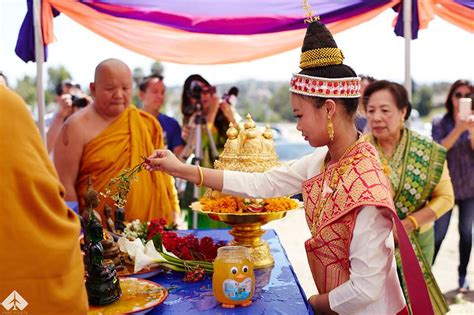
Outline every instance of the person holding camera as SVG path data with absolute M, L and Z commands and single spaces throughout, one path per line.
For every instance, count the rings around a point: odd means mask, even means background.
M 77 84 L 67 80 L 62 82 L 57 85 L 55 90 L 56 94 L 55 101 L 58 106 L 51 119 L 47 120 L 48 131 L 47 132 L 47 148 L 49 154 L 53 149 L 62 124 L 69 116 L 88 105 L 91 101 L 90 97 L 83 92 Z
M 459 291 L 463 293 L 469 290 L 469 283 L 467 279 L 467 269 L 471 255 L 473 236 L 472 232 L 474 221 L 474 172 L 474 121 L 470 121 L 469 115 L 474 115 L 472 108 L 472 99 L 474 94 L 474 88 L 471 82 L 467 80 L 457 80 L 450 87 L 445 103 L 446 113 L 434 119 L 432 125 L 432 138 L 447 149 L 448 166 L 454 190 L 455 200 L 458 210 L 459 252 L 458 281 Z M 452 209 L 435 222 L 435 259 L 446 235 L 452 214 Z M 462 102 L 463 98 L 471 101 L 466 103 Z
M 192 138 L 191 130 L 196 125 L 195 121 L 196 115 L 201 114 L 204 116 L 208 127 L 212 133 L 214 142 L 219 153 L 223 148 L 227 138 L 226 133 L 230 122 L 234 124 L 234 126 L 238 127 L 236 116 L 231 104 L 228 102 L 228 98 L 220 99 L 216 92 L 216 88 L 201 76 L 197 74 L 193 74 L 186 79 L 183 88 L 181 108 L 183 116 L 183 126 L 182 137 L 187 142 L 196 140 Z M 201 164 L 205 166 L 211 166 L 215 159 L 212 152 L 209 139 L 207 139 L 207 133 L 204 129 L 202 133 L 203 137 L 201 142 L 204 154 L 202 163 Z
M 139 96 L 143 104 L 143 110 L 157 118 L 163 130 L 167 148 L 177 155 L 181 153 L 184 147 L 184 141 L 181 136 L 181 128 L 176 119 L 159 112 L 164 102 L 166 88 L 163 81 L 163 76 L 154 74 L 147 77 L 145 77 L 139 85 Z
M 231 103 L 232 97 L 225 97 L 221 100 L 217 95 L 215 86 L 212 85 L 200 75 L 194 74 L 186 79 L 183 87 L 181 109 L 183 116 L 182 138 L 186 141 L 186 145 L 182 153 L 178 158 L 181 160 L 185 160 L 193 153 L 192 149 L 202 150 L 202 155 L 199 160 L 199 165 L 212 168 L 217 154 L 222 151 L 227 138 L 226 132 L 231 122 L 237 127 L 237 123 Z M 180 202 L 183 208 L 190 204 L 195 199 L 195 192 L 192 183 L 188 182 L 185 187 L 181 187 L 180 196 Z M 227 225 L 210 219 L 204 215 L 198 215 L 199 228 L 226 228 Z M 201 128 L 200 136 L 195 128 Z M 213 144 L 215 144 L 216 152 L 213 148 Z M 195 147 L 200 144 L 200 148 Z M 204 193 L 201 189 L 200 193 Z M 195 164 L 196 160 L 192 162 Z

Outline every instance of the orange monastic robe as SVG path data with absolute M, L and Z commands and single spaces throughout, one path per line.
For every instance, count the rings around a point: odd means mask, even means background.
M 91 176 L 93 188 L 102 193 L 110 180 L 118 175 L 123 169 L 132 167 L 142 162 L 142 157 L 150 155 L 155 148 L 164 148 L 162 130 L 156 118 L 130 105 L 123 113 L 95 138 L 85 145 L 81 159 L 79 173 L 76 185 L 76 192 L 82 209 L 84 205 L 83 196 L 86 187 L 87 177 Z M 173 212 L 179 210 L 178 200 L 173 177 L 161 172 L 150 172 L 143 170 L 138 175 L 138 181 L 132 181 L 125 208 L 126 220 L 140 219 L 141 222 L 163 217 L 169 223 L 173 221 Z M 97 211 L 103 215 L 103 209 L 105 202 L 114 209 L 113 200 L 106 198 L 102 198 Z
M 2 186 L 0 190 L 0 303 L 5 302 L 0 308 L 6 314 L 13 310 L 13 304 L 16 303 L 16 309 L 24 314 L 85 314 L 87 310 L 87 296 L 84 284 L 84 269 L 78 241 L 80 226 L 78 218 L 66 205 L 63 199 L 64 189 L 60 182 L 33 120 L 23 100 L 10 90 L 0 85 L 0 174 Z
M 350 272 L 349 250 L 358 211 L 361 207 L 369 205 L 390 209 L 394 211 L 394 207 L 388 182 L 381 169 L 376 152 L 372 145 L 360 141 L 343 156 L 339 162 L 331 165 L 323 172 L 303 183 L 303 194 L 305 202 L 306 218 L 313 237 L 305 243 L 309 263 L 319 294 L 327 293 L 345 282 L 349 280 Z

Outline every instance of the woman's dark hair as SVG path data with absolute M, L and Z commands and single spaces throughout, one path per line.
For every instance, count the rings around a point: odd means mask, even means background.
M 144 78 L 139 84 L 139 90 L 142 92 L 146 92 L 147 87 L 148 89 L 148 85 L 152 79 L 157 79 L 160 81 L 161 81 L 165 78 L 161 75 L 157 74 L 153 74 Z
M 453 117 L 454 111 L 452 99 L 453 95 L 458 88 L 462 86 L 466 86 L 470 88 L 471 92 L 472 95 L 473 91 L 473 87 L 469 81 L 461 79 L 456 81 L 452 84 L 450 88 L 445 102 L 445 106 L 447 110 L 449 116 Z
M 181 111 L 183 115 L 183 125 L 184 125 L 188 124 L 190 116 L 192 115 L 193 111 L 194 110 L 190 111 L 189 108 L 194 106 L 191 102 L 191 85 L 193 81 L 198 81 L 206 86 L 210 87 L 210 83 L 206 80 L 200 75 L 196 74 L 193 74 L 188 77 L 185 81 L 183 88 L 181 102 Z
M 200 75 L 196 74 L 193 74 L 186 79 L 183 87 L 181 103 L 181 109 L 183 116 L 183 125 L 187 125 L 191 116 L 194 111 L 193 105 L 191 102 L 191 86 L 194 81 L 197 81 L 201 83 L 206 87 L 211 87 L 211 84 Z M 221 147 L 224 145 L 227 138 L 226 134 L 229 124 L 229 120 L 225 116 L 222 110 L 219 108 L 214 121 L 214 125 L 218 131 L 218 135 L 216 143 L 216 147 Z
M 330 65 L 328 66 L 305 69 L 299 72 L 301 74 L 310 76 L 315 77 L 332 78 L 356 77 L 357 75 L 354 70 L 350 67 L 343 64 L 337 65 Z M 358 98 L 329 98 L 336 102 L 340 102 L 344 107 L 346 112 L 349 117 L 353 117 L 357 110 L 358 104 Z M 317 108 L 321 108 L 327 98 L 300 95 L 311 101 Z
M 6 75 L 1 71 L 0 72 L 0 76 L 3 77 L 7 87 L 9 86 L 8 83 L 8 79 Z
M 373 77 L 368 75 L 362 74 L 359 75 L 359 76 L 361 79 L 361 81 L 366 80 L 370 83 L 368 84 L 370 84 L 376 81 L 377 80 Z
M 395 101 L 396 106 L 400 110 L 406 109 L 406 113 L 404 118 L 405 122 L 409 117 L 411 112 L 412 106 L 408 98 L 408 94 L 404 86 L 397 83 L 384 80 L 379 80 L 372 83 L 367 87 L 364 93 L 363 97 L 363 101 L 364 109 L 367 110 L 367 105 L 369 97 L 374 93 L 381 90 L 387 90 L 391 94 Z
M 318 21 L 316 21 L 309 24 L 305 36 L 302 47 L 302 53 L 317 49 L 337 48 L 337 45 L 332 35 L 325 25 Z M 299 74 L 307 75 L 313 77 L 319 77 L 332 79 L 350 77 L 357 77 L 356 72 L 349 66 L 342 64 L 342 53 L 341 55 L 341 59 L 325 66 L 311 66 L 307 67 L 301 64 L 299 65 L 302 69 Z M 358 98 L 342 98 L 332 97 L 331 99 L 342 104 L 343 105 L 348 116 L 352 118 L 357 110 L 358 102 Z M 327 98 L 308 96 L 302 96 L 311 101 L 317 108 L 321 108 Z M 317 56 L 314 61 L 320 58 L 325 59 L 325 56 Z

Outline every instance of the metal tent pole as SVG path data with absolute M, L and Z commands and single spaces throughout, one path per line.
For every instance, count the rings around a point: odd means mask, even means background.
M 412 0 L 403 0 L 404 27 L 405 51 L 405 80 L 404 85 L 408 93 L 408 97 L 410 102 L 412 101 L 412 90 L 411 67 L 411 44 L 412 34 L 411 30 L 412 26 Z
M 44 48 L 42 32 L 41 19 L 41 0 L 33 0 L 33 17 L 34 23 L 35 45 L 35 52 L 37 69 L 36 82 L 37 103 L 38 109 L 38 125 L 41 136 L 46 144 L 45 127 L 44 115 L 45 109 L 45 100 L 43 86 L 43 74 L 44 52 Z

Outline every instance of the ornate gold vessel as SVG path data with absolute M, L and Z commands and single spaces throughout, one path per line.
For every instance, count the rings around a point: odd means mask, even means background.
M 254 268 L 264 268 L 274 265 L 274 260 L 269 248 L 269 244 L 260 238 L 266 233 L 261 227 L 268 222 L 282 218 L 286 215 L 286 211 L 265 211 L 262 206 L 262 199 L 246 199 L 238 197 L 233 197 L 237 204 L 237 212 L 225 213 L 220 208 L 214 211 L 204 210 L 201 202 L 196 202 L 191 205 L 192 209 L 206 214 L 212 219 L 226 223 L 233 227 L 229 233 L 235 238 L 228 244 L 233 245 L 239 245 L 248 247 L 254 264 Z M 272 131 L 268 125 L 262 134 L 248 113 L 242 130 L 238 131 L 231 123 L 227 132 L 228 137 L 222 153 L 214 165 L 216 169 L 233 170 L 247 172 L 262 172 L 280 165 L 274 147 Z M 227 197 L 222 193 L 210 190 L 206 194 L 204 198 L 215 199 Z M 259 208 L 262 212 L 254 211 Z
M 260 238 L 267 232 L 261 228 L 265 224 L 271 221 L 283 218 L 286 214 L 286 211 L 276 212 L 246 213 L 239 213 L 233 214 L 208 212 L 202 211 L 199 202 L 194 202 L 191 206 L 192 209 L 207 214 L 211 219 L 223 222 L 233 227 L 229 233 L 235 238 L 229 242 L 229 245 L 235 245 L 246 246 L 249 250 L 254 266 L 256 269 L 269 267 L 274 265 L 274 260 L 270 250 L 269 244 Z

